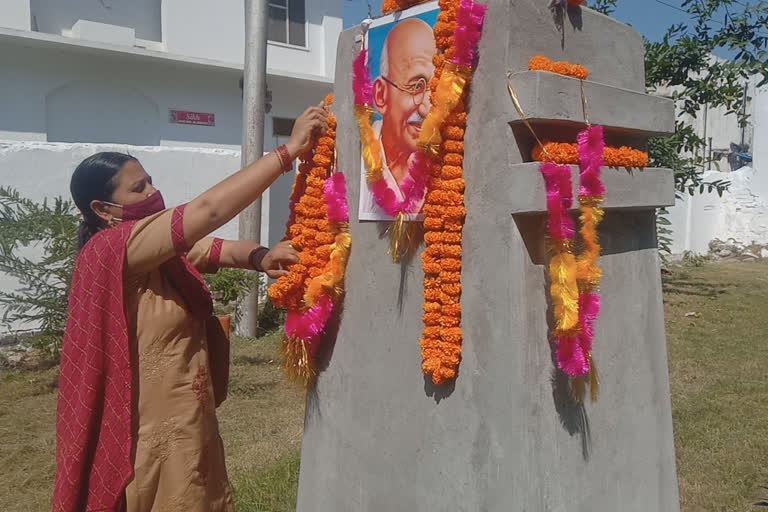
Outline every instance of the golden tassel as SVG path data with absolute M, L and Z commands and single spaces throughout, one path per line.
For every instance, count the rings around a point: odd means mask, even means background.
M 462 96 L 467 83 L 472 73 L 471 68 L 457 65 L 447 60 L 436 90 L 431 99 L 433 107 L 423 123 L 418 145 L 426 153 L 434 158 L 438 153 L 442 141 L 441 128 L 446 119 L 457 106 Z
M 393 263 L 398 263 L 402 260 L 409 261 L 421 241 L 417 235 L 421 223 L 407 221 L 406 216 L 403 212 L 399 212 L 387 230 L 390 240 L 389 254 L 391 255 Z
M 281 349 L 284 362 L 283 368 L 286 375 L 290 380 L 301 383 L 303 387 L 308 388 L 310 383 L 314 382 L 314 379 L 317 373 L 315 367 L 313 359 L 309 353 L 306 343 L 298 338 L 292 338 L 284 337 Z
M 598 400 L 600 391 L 600 385 L 598 372 L 593 359 L 591 352 L 587 354 L 587 358 L 590 368 L 588 376 L 589 377 L 591 398 L 592 402 L 596 402 Z
M 586 384 L 584 376 L 578 377 L 572 377 L 569 382 L 570 393 L 571 397 L 575 402 L 579 403 L 583 403 L 584 398 L 586 390 L 585 388 Z
M 390 237 L 390 241 L 389 254 L 391 255 L 393 263 L 397 263 L 400 261 L 401 239 L 405 221 L 405 215 L 401 210 L 397 215 L 387 231 Z
M 574 330 L 578 326 L 579 318 L 578 300 L 579 292 L 576 278 L 577 271 L 576 258 L 571 252 L 561 252 L 552 256 L 550 263 L 551 295 L 554 308 L 554 314 L 557 321 L 557 331 L 561 333 Z
M 381 156 L 381 146 L 379 141 L 375 135 L 372 125 L 373 108 L 366 105 L 355 106 L 355 114 L 359 127 L 361 139 L 361 151 L 363 160 L 367 169 L 367 182 L 371 184 L 381 179 L 383 166 Z

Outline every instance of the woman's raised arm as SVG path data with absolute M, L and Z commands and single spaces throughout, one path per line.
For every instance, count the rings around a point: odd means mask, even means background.
M 197 241 L 228 222 L 254 201 L 279 177 L 283 170 L 281 160 L 277 153 L 270 153 L 219 183 L 187 204 L 183 215 L 184 237 L 188 247 L 194 245 Z M 327 130 L 327 111 L 319 106 L 308 108 L 296 121 L 289 141 L 286 145 L 291 161 L 308 149 L 313 139 Z

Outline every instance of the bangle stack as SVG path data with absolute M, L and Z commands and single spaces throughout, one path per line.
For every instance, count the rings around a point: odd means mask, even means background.
M 287 148 L 286 145 L 281 145 L 275 150 L 275 154 L 276 154 L 281 165 L 282 172 L 287 173 L 293 169 L 293 161 Z

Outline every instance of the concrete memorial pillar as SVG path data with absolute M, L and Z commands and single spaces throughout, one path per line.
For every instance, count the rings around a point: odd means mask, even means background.
M 466 218 L 463 234 L 463 359 L 455 383 L 437 388 L 421 373 L 422 275 L 418 254 L 409 264 L 392 264 L 380 223 L 357 221 L 360 184 L 360 140 L 353 111 L 352 63 L 359 49 L 360 27 L 343 32 L 339 41 L 334 110 L 338 118 L 338 163 L 347 176 L 353 250 L 348 264 L 344 312 L 336 343 L 307 401 L 298 503 L 299 512 L 385 511 L 612 511 L 679 511 L 659 262 L 654 209 L 674 204 L 673 174 L 668 169 L 603 169 L 606 217 L 600 227 L 603 307 L 596 325 L 594 356 L 602 380 L 599 401 L 579 404 L 570 399 L 566 377 L 554 363 L 545 235 L 547 214 L 544 185 L 538 163 L 529 161 L 534 142 L 507 94 L 507 73 L 539 137 L 573 141 L 584 126 L 580 81 L 559 75 L 527 71 L 529 59 L 536 54 L 583 65 L 592 72 L 584 85 L 592 123 L 605 126 L 607 144 L 645 148 L 650 137 L 674 131 L 673 103 L 644 94 L 643 41 L 632 28 L 588 9 L 571 9 L 564 17 L 552 13 L 544 0 L 490 0 L 472 87 L 465 144 Z M 574 184 L 578 185 L 578 168 L 573 166 Z

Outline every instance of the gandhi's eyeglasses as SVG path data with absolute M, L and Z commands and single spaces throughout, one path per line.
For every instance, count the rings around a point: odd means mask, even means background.
M 402 85 L 390 80 L 386 76 L 380 77 L 386 82 L 401 91 L 411 95 L 415 106 L 422 105 L 428 88 L 426 79 L 422 77 L 415 82 L 407 85 Z

